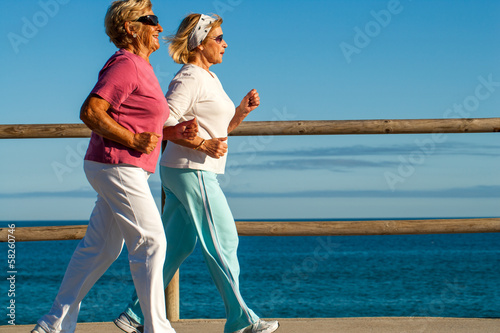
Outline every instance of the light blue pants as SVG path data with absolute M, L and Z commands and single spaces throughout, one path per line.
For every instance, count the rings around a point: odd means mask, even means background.
M 169 168 L 162 166 L 160 172 L 163 187 L 166 195 L 165 206 L 162 216 L 163 223 L 167 239 L 167 249 L 164 270 L 164 283 L 166 287 L 182 263 L 194 250 L 197 241 L 199 238 L 204 258 L 212 278 L 224 301 L 227 320 L 225 325 L 224 332 L 233 332 L 250 325 L 259 319 L 252 310 L 247 307 L 239 292 L 239 265 L 237 257 L 238 236 L 234 220 L 224 195 L 219 185 L 216 174 L 211 172 L 188 169 Z M 141 324 L 143 317 L 138 299 L 135 294 L 125 313 Z

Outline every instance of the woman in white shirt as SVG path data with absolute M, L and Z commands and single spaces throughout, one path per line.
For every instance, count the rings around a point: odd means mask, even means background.
M 227 149 L 227 136 L 261 103 L 256 89 L 251 90 L 236 107 L 227 95 L 216 75 L 208 69 L 213 65 L 221 63 L 227 44 L 223 39 L 221 18 L 198 14 L 190 14 L 182 21 L 176 34 L 170 38 L 170 54 L 177 63 L 184 65 L 171 82 L 166 96 L 171 112 L 166 125 L 171 126 L 186 120 L 197 118 L 199 133 L 194 140 L 174 140 L 168 144 L 160 162 L 162 183 L 166 196 L 165 206 L 162 218 L 167 238 L 167 250 L 164 268 L 164 282 L 166 286 L 184 260 L 191 254 L 199 240 L 208 269 L 224 301 L 227 319 L 224 329 L 224 333 L 270 333 L 276 331 L 279 325 L 277 321 L 264 322 L 244 303 L 239 290 L 239 265 L 237 257 L 238 236 L 233 216 L 217 180 L 217 174 L 224 173 Z M 141 332 L 142 313 L 136 296 L 127 309 L 115 322 L 123 331 L 134 333 Z

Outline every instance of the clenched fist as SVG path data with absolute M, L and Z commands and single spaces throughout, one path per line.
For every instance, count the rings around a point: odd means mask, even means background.
M 134 133 L 133 144 L 134 149 L 146 154 L 150 154 L 155 148 L 161 136 L 155 133 L 147 132 L 144 132 L 135 134 Z

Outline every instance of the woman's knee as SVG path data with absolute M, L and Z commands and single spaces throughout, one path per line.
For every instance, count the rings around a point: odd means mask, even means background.
M 153 256 L 164 256 L 166 252 L 167 246 L 167 242 L 165 236 L 163 232 L 159 232 L 157 233 L 150 233 L 141 235 L 137 237 L 136 241 L 127 244 L 127 248 L 129 253 L 129 256 L 133 256 L 137 260 L 145 260 Z
M 145 236 L 144 246 L 148 247 L 148 252 L 156 254 L 157 253 L 165 254 L 167 250 L 167 240 L 163 231 L 161 232 L 155 233 Z
M 189 239 L 183 238 L 183 242 L 173 241 L 167 241 L 167 255 L 169 256 L 185 258 L 189 256 L 194 251 L 196 244 L 196 239 Z M 173 238 L 177 235 L 172 235 Z

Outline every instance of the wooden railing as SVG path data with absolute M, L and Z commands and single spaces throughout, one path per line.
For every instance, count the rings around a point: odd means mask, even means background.
M 262 221 L 256 222 L 236 221 L 239 236 L 310 236 L 355 235 L 435 234 L 454 233 L 479 233 L 500 232 L 500 218 L 480 218 L 474 219 L 388 220 L 358 221 L 300 221 L 286 222 Z M 244 122 L 230 135 L 235 136 L 268 135 L 337 135 L 360 134 L 395 134 L 456 133 L 485 133 L 500 132 L 500 118 L 477 118 L 473 119 L 422 119 L 400 120 L 356 120 L 334 121 L 289 121 L 267 122 Z M 43 125 L 0 125 L 0 139 L 53 138 L 76 138 L 89 137 L 91 132 L 84 124 L 47 124 Z M 15 236 L 17 241 L 71 240 L 83 238 L 87 226 L 59 226 L 57 227 L 26 227 L 16 228 Z M 165 291 L 167 306 L 167 317 L 172 321 L 179 320 L 179 277 L 178 271 Z M 7 242 L 8 228 L 0 228 L 0 242 Z
M 244 122 L 229 135 L 233 136 L 272 135 L 339 135 L 362 134 L 414 134 L 437 133 L 484 133 L 500 131 L 500 118 L 472 118 L 468 119 L 434 119 L 360 120 L 300 121 L 264 121 Z M 73 138 L 90 137 L 91 131 L 83 124 L 42 124 L 38 125 L 0 125 L 0 139 L 45 138 Z
M 485 233 L 500 232 L 500 218 L 466 218 L 462 219 L 436 219 L 392 220 L 328 221 L 235 221 L 239 236 L 344 236 L 377 235 L 442 234 L 467 233 Z M 25 227 L 16 227 L 15 238 L 18 242 L 32 241 L 75 240 L 83 238 L 87 229 L 87 225 L 69 226 Z M 0 228 L 0 242 L 5 242 L 8 237 L 8 228 Z

